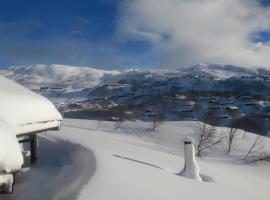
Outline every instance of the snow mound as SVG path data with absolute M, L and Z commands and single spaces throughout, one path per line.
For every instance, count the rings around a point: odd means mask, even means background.
M 23 157 L 21 151 L 20 146 L 16 138 L 16 136 L 15 132 L 7 123 L 0 119 L 0 138 L 1 136 L 0 145 L 0 173 L 3 172 L 8 173 L 19 170 L 21 167 L 23 163 Z

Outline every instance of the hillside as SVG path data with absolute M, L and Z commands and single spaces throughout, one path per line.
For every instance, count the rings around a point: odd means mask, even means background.
M 172 121 L 177 120 L 195 120 L 206 121 L 211 124 L 225 126 L 232 126 L 254 132 L 264 135 L 268 135 L 270 114 L 270 71 L 263 68 L 248 68 L 229 65 L 207 64 L 198 64 L 198 65 L 173 69 L 166 69 L 144 70 L 140 69 L 122 70 L 98 70 L 92 68 L 52 65 L 13 66 L 5 70 L 1 70 L 0 73 L 51 99 L 66 117 L 109 120 L 114 119 L 127 120 L 142 119 L 148 121 L 154 120 L 144 112 L 148 110 L 159 115 L 160 120 Z

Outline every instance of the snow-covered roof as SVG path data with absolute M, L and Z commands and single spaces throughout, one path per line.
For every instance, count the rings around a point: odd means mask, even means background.
M 236 106 L 227 106 L 227 109 L 232 110 L 238 110 L 238 107 Z
M 60 126 L 60 122 L 62 119 L 61 115 L 50 101 L 44 97 L 2 76 L 0 76 L 0 119 L 6 122 L 15 129 L 16 135 L 32 132 L 41 131 L 47 129 L 56 128 Z

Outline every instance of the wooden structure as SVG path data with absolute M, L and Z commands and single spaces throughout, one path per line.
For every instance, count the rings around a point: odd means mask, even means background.
M 43 132 L 51 130 L 59 130 L 62 119 L 61 115 L 55 107 L 49 100 L 42 96 L 12 81 L 4 77 L 0 76 L 0 86 L 1 84 L 0 93 L 0 120 L 5 122 L 10 127 L 12 127 L 12 132 L 14 132 L 10 134 L 15 134 L 20 144 L 21 143 L 29 143 L 31 156 L 30 160 L 32 164 L 36 162 L 38 158 L 38 143 L 37 134 Z M 16 167 L 9 172 L 14 173 L 20 169 L 20 167 Z
M 17 135 L 18 141 L 20 143 L 29 143 L 30 149 L 30 156 L 31 164 L 33 164 L 37 161 L 38 157 L 38 141 L 37 134 L 40 133 L 52 130 L 58 130 L 61 128 L 59 127 L 52 127 L 50 128 L 42 129 L 38 131 L 34 132 L 31 132 Z M 21 139 L 22 138 L 24 139 Z

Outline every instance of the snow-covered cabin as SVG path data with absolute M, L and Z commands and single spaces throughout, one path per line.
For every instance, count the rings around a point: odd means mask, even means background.
M 39 132 L 50 129 L 56 129 L 60 127 L 60 123 L 62 119 L 61 115 L 50 101 L 44 97 L 31 91 L 20 85 L 4 77 L 0 76 L 0 118 L 12 126 L 15 130 L 17 136 L 33 133 Z
M 236 106 L 228 106 L 227 105 L 226 110 L 233 112 L 238 110 L 239 108 Z
M 8 173 L 12 173 L 19 170 L 23 164 L 23 160 L 20 148 L 18 142 L 30 142 L 31 159 L 31 163 L 35 162 L 37 158 L 37 133 L 60 128 L 60 123 L 62 119 L 61 115 L 50 101 L 44 97 L 0 75 L 0 176 Z

